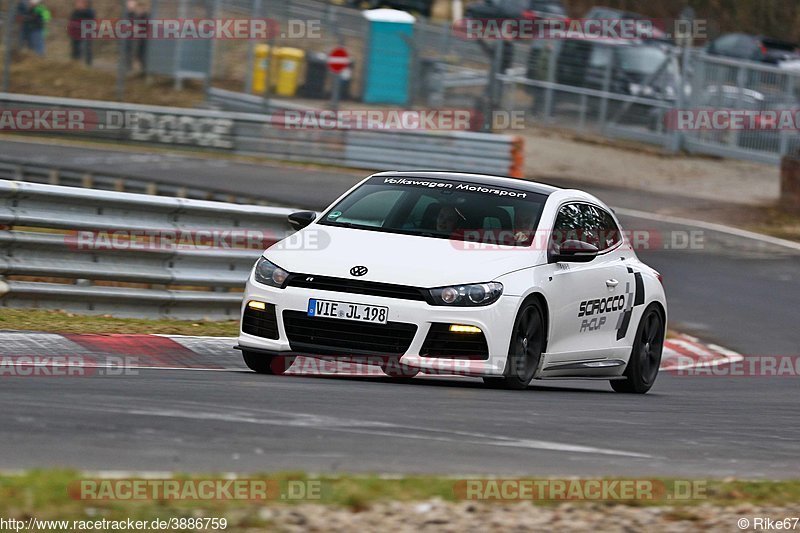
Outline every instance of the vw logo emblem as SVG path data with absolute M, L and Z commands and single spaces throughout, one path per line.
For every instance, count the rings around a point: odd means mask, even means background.
M 353 276 L 364 276 L 368 271 L 367 267 L 363 266 L 355 266 L 350 269 L 350 274 Z

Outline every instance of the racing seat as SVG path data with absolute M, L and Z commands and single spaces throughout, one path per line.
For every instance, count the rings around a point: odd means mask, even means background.
M 422 216 L 420 225 L 420 229 L 431 231 L 435 231 L 438 214 L 442 207 L 442 204 L 438 203 L 433 203 L 427 206 Z
M 509 213 L 504 209 L 499 207 L 493 209 L 491 213 L 483 217 L 482 229 L 489 230 L 495 229 L 504 230 L 512 230 L 513 228 L 511 217 Z

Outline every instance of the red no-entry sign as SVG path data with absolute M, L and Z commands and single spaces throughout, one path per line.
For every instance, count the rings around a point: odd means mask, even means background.
M 328 56 L 327 65 L 330 71 L 334 73 L 339 73 L 350 66 L 350 59 L 347 50 L 343 47 L 335 47 Z

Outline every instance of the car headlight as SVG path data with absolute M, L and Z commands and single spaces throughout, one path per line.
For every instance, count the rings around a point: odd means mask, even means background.
M 437 288 L 428 290 L 434 305 L 466 307 L 477 306 L 484 306 L 492 304 L 502 295 L 503 289 L 503 284 L 496 282 L 491 282 L 487 283 L 460 285 Z
M 283 288 L 285 282 L 289 275 L 289 273 L 269 261 L 262 256 L 257 262 L 254 269 L 254 277 L 256 282 L 278 288 Z

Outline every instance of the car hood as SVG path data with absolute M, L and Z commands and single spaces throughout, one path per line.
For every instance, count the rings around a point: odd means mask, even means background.
M 366 266 L 368 271 L 360 280 L 430 288 L 454 284 L 488 282 L 510 272 L 539 264 L 545 255 L 535 247 L 483 246 L 476 250 L 476 245 L 455 240 L 403 235 L 374 231 L 326 226 L 314 224 L 274 245 L 263 254 L 266 258 L 290 273 L 300 273 L 353 279 L 349 269 L 355 266 Z

